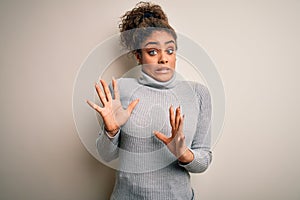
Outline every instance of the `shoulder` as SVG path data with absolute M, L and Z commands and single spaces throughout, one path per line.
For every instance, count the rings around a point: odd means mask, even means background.
M 122 91 L 123 89 L 127 89 L 131 88 L 136 87 L 137 83 L 137 80 L 134 78 L 118 78 L 117 80 L 116 78 L 117 84 L 119 91 Z M 114 89 L 112 87 L 112 83 L 111 81 L 109 85 L 110 89 Z
M 136 78 L 120 78 L 116 79 L 118 83 L 128 84 L 132 83 L 136 83 L 137 82 Z
M 140 86 L 136 78 L 119 78 L 118 80 L 117 78 L 117 83 L 120 95 L 120 96 L 122 99 L 126 99 L 131 98 L 133 94 Z
M 191 88 L 195 95 L 196 95 L 201 99 L 206 98 L 210 98 L 210 94 L 209 90 L 207 86 L 201 83 L 193 81 L 183 81 L 179 84 L 181 85 L 185 85 Z
M 201 106 L 201 112 L 211 112 L 212 108 L 212 101 L 209 89 L 207 86 L 200 83 L 196 82 L 189 81 L 189 83 L 193 89 L 195 95 L 197 99 L 198 97 L 200 108 Z
M 117 83 L 120 90 L 124 89 L 135 88 L 138 84 L 137 79 L 133 78 L 119 78 L 118 80 L 117 78 Z

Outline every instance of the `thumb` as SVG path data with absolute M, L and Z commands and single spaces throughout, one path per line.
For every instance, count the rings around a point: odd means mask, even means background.
M 129 105 L 127 109 L 128 113 L 131 114 L 131 113 L 137 104 L 138 104 L 139 100 L 140 99 L 135 99 L 137 100 L 132 101 Z
M 168 144 L 168 137 L 167 137 L 163 134 L 157 131 L 154 131 L 155 136 L 160 140 L 163 142 L 165 143 L 163 144 Z

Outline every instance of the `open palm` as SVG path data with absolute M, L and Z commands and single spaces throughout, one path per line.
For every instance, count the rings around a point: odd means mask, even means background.
M 100 114 L 103 120 L 105 127 L 106 130 L 113 136 L 117 132 L 120 127 L 120 126 L 124 125 L 129 118 L 133 110 L 137 104 L 139 100 L 137 99 L 131 102 L 127 108 L 128 109 L 124 109 L 121 104 L 120 97 L 118 89 L 117 82 L 114 78 L 112 81 L 113 90 L 114 94 L 114 98 L 113 99 L 111 93 L 107 84 L 104 80 L 100 80 L 100 82 L 103 88 L 104 92 L 101 90 L 100 86 L 96 83 L 95 82 L 95 87 L 98 95 L 103 106 L 102 108 L 98 105 L 88 100 L 87 101 L 88 104 Z
M 159 139 L 166 144 L 169 150 L 178 158 L 184 154 L 187 149 L 187 147 L 185 143 L 185 137 L 183 133 L 183 128 L 184 116 L 181 116 L 180 110 L 179 106 L 176 110 L 176 115 L 174 115 L 173 105 L 169 109 L 170 122 L 172 130 L 171 132 L 171 136 L 169 137 L 162 133 L 157 131 L 154 132 L 157 138 Z

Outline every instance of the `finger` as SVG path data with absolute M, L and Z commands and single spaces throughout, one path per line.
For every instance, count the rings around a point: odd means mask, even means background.
M 175 124 L 175 128 L 177 131 L 180 123 L 181 116 L 180 107 L 180 106 L 176 109 Z
M 179 133 L 183 135 L 183 130 L 184 120 L 185 116 L 183 115 L 180 120 L 179 128 L 178 129 Z
M 101 79 L 100 81 L 103 87 L 106 97 L 107 101 L 111 101 L 112 99 L 112 98 L 109 88 L 107 84 L 104 80 Z
M 117 81 L 113 78 L 112 82 L 114 93 L 115 99 L 119 99 L 120 98 L 119 93 L 118 86 L 117 85 Z
M 91 107 L 100 113 L 101 113 L 102 109 L 101 107 L 100 107 L 96 104 L 88 100 L 85 101 L 91 106 L 89 107 Z
M 182 130 L 179 130 L 183 128 L 180 127 L 178 131 L 177 132 L 176 138 L 175 138 L 177 143 L 180 144 L 182 141 L 184 144 L 185 140 L 185 136 Z M 184 125 L 183 124 L 181 120 L 180 125 L 180 126 Z
M 187 148 L 185 142 L 185 136 L 183 132 L 184 119 L 184 115 L 183 115 L 180 120 L 179 126 L 176 137 L 176 145 L 177 155 L 179 158 L 182 154 L 183 155 Z
M 129 105 L 127 109 L 127 110 L 130 115 L 137 104 L 138 104 L 139 100 L 140 99 L 135 99 L 137 100 L 132 101 Z
M 173 131 L 175 128 L 175 119 L 174 112 L 172 104 L 169 109 L 169 112 L 170 124 L 172 128 Z
M 178 132 L 177 144 L 176 145 L 177 153 L 178 157 L 184 154 L 184 153 L 187 149 L 187 147 L 185 141 L 185 134 L 184 136 L 183 132 Z
M 107 102 L 107 100 L 100 87 L 97 83 L 95 83 L 95 87 L 100 100 L 103 106 L 105 106 Z
M 169 142 L 169 138 L 167 137 L 163 134 L 157 131 L 154 131 L 154 133 L 156 137 L 167 145 Z

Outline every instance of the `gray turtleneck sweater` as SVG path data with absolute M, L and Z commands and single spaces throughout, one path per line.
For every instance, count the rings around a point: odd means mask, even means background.
M 189 200 L 195 198 L 190 182 L 190 177 L 189 172 L 196 173 L 204 172 L 208 167 L 211 162 L 212 157 L 210 149 L 211 147 L 211 115 L 212 111 L 210 94 L 207 88 L 203 84 L 180 80 L 176 74 L 168 82 L 159 82 L 142 72 L 138 79 L 128 78 L 124 78 L 118 79 L 118 84 L 122 106 L 126 108 L 132 100 L 139 98 L 139 102 L 133 111 L 128 121 L 122 126 L 120 131 L 112 138 L 108 136 L 104 131 L 100 133 L 96 143 L 99 154 L 103 161 L 109 162 L 113 160 L 119 164 L 116 176 L 115 186 L 110 199 L 117 200 Z M 181 106 L 181 113 L 185 115 L 184 126 L 183 130 L 187 145 L 194 155 L 194 160 L 187 164 L 180 163 L 174 155 L 170 152 L 166 146 L 154 136 L 153 131 L 156 130 L 170 136 L 171 132 L 168 109 L 172 105 L 175 107 Z

